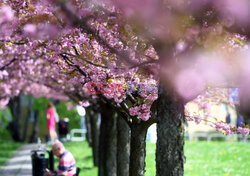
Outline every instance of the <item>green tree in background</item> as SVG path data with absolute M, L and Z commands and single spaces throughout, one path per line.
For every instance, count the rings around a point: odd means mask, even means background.
M 43 140 L 46 138 L 44 137 L 48 135 L 47 125 L 46 122 L 46 110 L 48 103 L 52 100 L 47 99 L 43 97 L 44 98 L 39 98 L 35 99 L 33 107 L 34 111 L 38 111 L 39 125 L 39 129 L 38 136 Z M 80 128 L 80 117 L 77 112 L 75 108 L 71 109 L 68 108 L 69 105 L 71 105 L 71 102 L 60 102 L 55 106 L 60 119 L 65 118 L 69 118 L 69 130 L 75 128 Z
M 0 139 L 7 140 L 11 138 L 10 132 L 7 129 L 7 127 L 9 123 L 10 122 L 12 117 L 11 118 L 11 113 L 8 107 L 5 108 L 7 109 L 1 110 L 0 108 Z
M 67 118 L 65 117 L 69 118 L 69 129 L 78 128 L 80 128 L 80 117 L 75 108 L 71 109 L 68 109 L 68 104 L 72 102 L 61 102 L 57 105 L 56 104 L 56 109 L 60 119 L 63 118 Z

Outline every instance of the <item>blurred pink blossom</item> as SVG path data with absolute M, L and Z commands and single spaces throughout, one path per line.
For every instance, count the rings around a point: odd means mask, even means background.
M 23 29 L 26 34 L 30 36 L 34 36 L 36 34 L 37 30 L 37 29 L 36 25 L 32 24 L 26 24 Z
M 222 15 L 226 16 L 230 16 L 230 15 L 234 17 L 236 21 L 242 23 L 247 22 L 249 21 L 250 9 L 250 1 L 248 0 L 225 0 L 217 0 L 213 2 L 215 6 L 219 9 L 223 9 L 220 11 L 224 13 Z
M 179 94 L 185 99 L 189 100 L 194 98 L 203 91 L 205 87 L 205 83 L 203 79 L 200 75 L 200 74 L 196 72 L 192 69 L 185 69 L 187 70 L 183 70 L 178 73 L 174 81 L 174 84 Z
M 0 99 L 0 109 L 5 109 L 5 108 L 9 101 L 9 98 L 4 98 L 6 99 Z
M 6 22 L 11 22 L 14 18 L 14 13 L 11 8 L 11 7 L 5 5 L 1 7 L 0 8 L 0 24 Z
M 249 133 L 250 129 L 246 128 L 238 127 L 237 129 L 237 133 L 238 132 L 242 134 L 242 136 L 247 136 Z
M 196 115 L 198 116 L 194 116 L 194 119 L 196 124 L 200 124 L 202 120 L 200 116 L 201 115 Z

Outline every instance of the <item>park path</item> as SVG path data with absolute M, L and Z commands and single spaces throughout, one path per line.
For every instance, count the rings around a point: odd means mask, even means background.
M 32 176 L 32 172 L 31 155 L 31 150 L 37 149 L 38 145 L 36 144 L 27 144 L 22 146 L 14 153 L 14 154 L 2 167 L 0 171 L 0 176 Z M 42 143 L 42 148 L 45 147 L 44 143 L 43 145 Z M 3 152 L 5 151 L 0 151 Z

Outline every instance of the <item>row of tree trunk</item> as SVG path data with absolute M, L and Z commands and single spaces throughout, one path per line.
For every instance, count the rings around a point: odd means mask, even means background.
M 38 120 L 39 122 L 38 116 L 38 112 L 34 112 L 33 107 L 33 102 L 34 98 L 30 96 L 21 95 L 17 96 L 16 96 L 9 101 L 8 106 L 9 107 L 12 114 L 12 120 L 9 125 L 8 128 L 10 130 L 13 140 L 20 142 L 28 141 L 31 142 L 36 142 L 38 134 Z M 33 117 L 33 127 L 31 135 L 29 139 L 27 138 L 28 128 L 29 122 L 32 115 Z
M 86 120 L 87 134 L 87 139 L 92 149 L 94 165 L 99 167 L 98 176 L 144 176 L 145 172 L 146 140 L 147 129 L 153 123 L 146 121 L 132 121 L 130 125 L 121 117 L 120 113 L 107 104 L 101 104 L 101 112 L 91 107 L 87 108 Z M 157 176 L 174 175 L 183 175 L 183 164 L 185 160 L 183 151 L 184 139 L 183 121 L 184 113 L 184 109 L 183 105 L 178 98 L 172 95 L 163 94 L 159 96 L 157 107 L 157 135 L 156 160 Z M 17 141 L 23 141 L 23 136 L 21 136 L 26 133 L 21 131 L 21 108 L 20 97 L 16 97 L 10 101 L 9 106 L 13 115 L 13 138 Z M 38 118 L 36 113 L 33 131 L 35 135 L 38 130 L 37 128 Z M 98 122 L 99 113 L 101 113 L 101 123 L 99 127 Z M 37 137 L 32 135 L 30 141 L 34 141 Z
M 121 116 L 117 111 L 107 104 L 101 104 L 101 123 L 98 129 L 98 115 L 99 111 L 93 110 L 90 106 L 87 110 L 86 119 L 86 126 L 88 126 L 87 138 L 93 150 L 94 165 L 98 167 L 98 176 L 144 176 L 145 172 L 146 142 L 146 136 L 148 127 L 152 124 L 152 122 L 142 121 L 135 121 L 129 125 Z M 184 130 L 183 126 L 184 118 L 184 108 L 183 103 L 181 103 L 177 96 L 175 97 L 165 94 L 161 94 L 157 103 L 157 129 L 156 164 L 156 175 L 159 176 L 179 176 L 183 175 L 183 167 L 185 159 L 183 150 L 184 142 Z

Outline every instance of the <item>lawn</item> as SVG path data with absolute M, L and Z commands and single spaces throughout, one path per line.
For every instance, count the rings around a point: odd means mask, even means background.
M 185 176 L 250 176 L 250 143 L 238 143 L 216 142 L 209 142 L 203 141 L 205 142 L 185 142 L 185 148 L 186 164 L 184 165 L 185 169 Z M 147 144 L 146 172 L 145 176 L 155 176 L 155 144 L 151 144 Z
M 92 154 L 92 150 L 91 149 L 88 145 L 87 142 L 66 142 L 68 143 L 64 143 L 65 147 L 70 151 L 71 151 L 75 158 L 77 163 L 76 164 L 81 170 L 79 175 L 82 176 L 96 176 L 98 175 L 97 168 L 93 166 Z M 57 164 L 55 164 L 55 167 L 57 167 Z
M 250 171 L 249 167 L 250 165 L 250 143 L 238 143 L 216 142 L 186 142 L 185 147 L 186 162 L 185 167 L 185 176 L 250 176 Z M 67 149 L 71 151 L 75 157 L 77 162 L 77 167 L 81 168 L 80 176 L 97 176 L 97 168 L 93 167 L 91 150 L 86 142 L 68 142 L 64 143 Z M 155 144 L 147 143 L 146 171 L 145 176 L 155 176 Z M 5 151 L 0 153 L 0 165 L 2 165 L 5 161 L 13 152 L 17 148 L 22 144 L 16 143 L 4 142 L 0 141 L 0 151 Z
M 186 162 L 185 167 L 185 176 L 250 176 L 250 171 L 249 167 L 250 165 L 250 143 L 238 143 L 216 142 L 186 142 L 185 147 Z M 86 142 L 82 143 L 76 142 L 65 143 L 66 148 L 67 148 L 73 153 L 76 158 L 77 162 L 77 166 L 81 168 L 80 176 L 97 176 L 97 168 L 93 167 L 91 155 L 91 151 Z M 145 176 L 155 176 L 155 144 L 147 143 L 146 173 Z
M 1 167 L 7 160 L 8 159 L 9 159 L 16 150 L 16 149 L 22 145 L 22 143 L 17 143 L 9 141 L 4 141 L 0 139 L 0 169 Z

